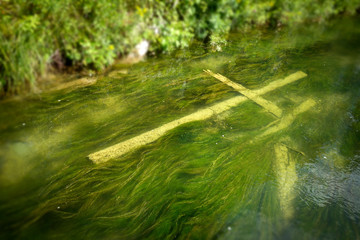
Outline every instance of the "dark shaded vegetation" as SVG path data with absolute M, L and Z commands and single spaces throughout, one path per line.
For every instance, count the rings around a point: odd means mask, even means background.
M 1 0 L 0 5 L 0 94 L 13 94 L 34 89 L 37 79 L 50 69 L 57 69 L 62 70 L 70 65 L 80 68 L 102 69 L 113 62 L 117 57 L 129 53 L 137 43 L 144 39 L 149 40 L 152 52 L 168 52 L 178 48 L 187 47 L 193 39 L 206 40 L 214 46 L 223 42 L 226 35 L 230 30 L 245 29 L 250 26 L 263 25 L 276 26 L 307 21 L 324 21 L 335 15 L 344 14 L 355 14 L 360 5 L 360 0 L 303 0 L 299 1 L 287 0 L 260 0 L 256 1 L 244 0 L 166 0 L 162 1 L 158 0 L 135 1 L 125 0 L 100 0 L 96 1 L 88 0 L 35 0 L 31 1 L 19 0 Z

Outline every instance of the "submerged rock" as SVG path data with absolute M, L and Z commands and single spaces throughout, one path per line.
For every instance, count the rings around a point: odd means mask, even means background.
M 63 83 L 60 84 L 51 89 L 50 90 L 50 91 L 54 91 L 66 89 L 70 88 L 72 89 L 76 88 L 81 87 L 92 85 L 96 83 L 97 79 L 96 77 L 85 77 L 71 81 Z

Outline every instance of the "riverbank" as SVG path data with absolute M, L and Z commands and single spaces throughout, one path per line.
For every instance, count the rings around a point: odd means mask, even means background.
M 264 1 L 257 3 L 249 1 L 237 1 L 233 0 L 223 1 L 188 0 L 184 1 L 157 1 L 153 0 L 143 1 L 133 1 L 123 0 L 111 1 L 105 0 L 95 1 L 77 1 L 63 0 L 54 2 L 50 1 L 36 0 L 31 2 L 1 1 L 0 7 L 0 96 L 6 96 L 33 92 L 41 88 L 41 80 L 53 73 L 90 69 L 95 72 L 103 70 L 117 59 L 125 57 L 134 49 L 136 45 L 145 40 L 150 43 L 149 52 L 156 54 L 163 52 L 170 52 L 178 48 L 188 47 L 192 40 L 196 39 L 207 42 L 217 50 L 221 49 L 227 34 L 232 30 L 246 29 L 252 26 L 266 25 L 273 27 L 307 21 L 325 21 L 333 16 L 342 14 L 353 15 L 360 6 L 358 0 L 344 1 L 329 0 L 320 2 L 306 1 Z

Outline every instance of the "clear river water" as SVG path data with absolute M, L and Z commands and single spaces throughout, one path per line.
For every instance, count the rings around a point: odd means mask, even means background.
M 0 239 L 360 239 L 360 19 L 339 19 L 322 24 L 306 24 L 274 30 L 257 29 L 230 34 L 227 45 L 216 53 L 206 44 L 194 42 L 189 48 L 153 57 L 131 66 L 115 64 L 105 74 L 97 76 L 94 84 L 81 87 L 74 87 L 0 102 Z

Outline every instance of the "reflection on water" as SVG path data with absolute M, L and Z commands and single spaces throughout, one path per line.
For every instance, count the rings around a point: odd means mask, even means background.
M 271 31 L 260 31 L 232 34 L 222 52 L 213 52 L 206 46 L 196 43 L 192 47 L 145 61 L 129 67 L 116 66 L 104 76 L 98 76 L 95 84 L 70 89 L 64 89 L 27 98 L 0 103 L 0 221 L 2 238 L 57 239 L 100 239 L 173 238 L 208 239 L 297 239 L 355 239 L 360 238 L 360 151 L 360 93 L 359 21 L 355 19 L 336 20 L 326 25 L 315 25 Z M 92 163 L 86 156 L 176 121 L 213 107 L 206 118 L 190 119 L 169 129 L 156 139 L 99 164 Z M 258 96 L 262 90 L 297 71 L 303 71 L 308 76 Z M 203 68 L 218 73 L 234 82 L 228 85 L 205 73 Z M 243 99 L 220 112 L 217 106 L 234 99 Z

